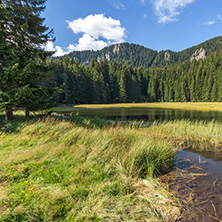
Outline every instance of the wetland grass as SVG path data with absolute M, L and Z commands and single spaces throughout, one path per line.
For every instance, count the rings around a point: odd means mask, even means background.
M 170 144 L 163 143 L 140 133 L 138 127 L 100 126 L 99 120 L 95 121 L 83 119 L 63 120 L 49 117 L 42 119 L 34 119 L 29 122 L 16 123 L 13 131 L 7 124 L 1 125 L 0 144 L 0 221 L 125 221 L 129 220 L 136 221 L 142 221 L 146 219 L 152 221 L 173 221 L 180 213 L 176 203 L 168 192 L 161 187 L 155 176 L 172 168 L 174 151 Z
M 212 121 L 210 122 L 200 121 L 177 120 L 165 122 L 158 126 L 152 126 L 155 127 L 155 130 L 149 132 L 155 137 L 160 140 L 164 139 L 174 144 L 179 148 L 183 149 L 185 148 L 189 148 L 197 150 L 201 150 L 212 151 L 216 152 L 218 155 L 222 155 L 222 124 L 218 122 Z
M 0 221 L 123 221 L 175 221 L 180 215 L 180 209 L 178 203 L 156 178 L 160 174 L 170 171 L 173 165 L 174 155 L 177 149 L 190 147 L 202 149 L 222 150 L 221 138 L 222 132 L 221 124 L 214 122 L 169 121 L 159 125 L 155 124 L 147 128 L 141 128 L 134 123 L 123 126 L 117 123 L 113 124 L 100 119 L 96 119 L 75 117 L 71 118 L 48 117 L 40 119 L 33 119 L 29 121 L 20 118 L 9 124 L 1 122 L 0 129 Z

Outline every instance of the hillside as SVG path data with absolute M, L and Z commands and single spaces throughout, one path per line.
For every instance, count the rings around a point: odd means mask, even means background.
M 149 68 L 141 67 L 134 67 L 127 65 L 123 65 L 119 62 L 111 61 L 109 64 L 106 60 L 98 62 L 93 62 L 85 66 L 72 59 L 64 58 L 63 60 L 59 59 L 52 60 L 52 65 L 56 68 L 50 79 L 45 82 L 53 87 L 63 86 L 63 93 L 58 96 L 56 100 L 57 103 L 80 104 L 95 104 L 145 102 L 222 102 L 222 49 L 208 53 L 203 48 L 195 56 L 198 58 L 207 54 L 204 60 L 188 59 L 181 63 L 162 67 Z M 188 50 L 184 53 L 174 55 L 174 59 L 179 58 L 184 59 L 193 52 L 197 51 L 197 47 Z M 214 45 L 206 42 L 205 45 L 209 45 L 214 51 Z M 161 53 L 155 59 L 161 61 Z
M 98 62 L 105 59 L 109 61 L 115 60 L 122 63 L 127 65 L 131 65 L 135 67 L 143 66 L 148 67 L 162 67 L 168 65 L 173 65 L 177 63 L 180 63 L 186 60 L 196 58 L 196 59 L 203 58 L 209 53 L 217 50 L 222 48 L 222 36 L 220 36 L 209 40 L 205 42 L 182 51 L 178 52 L 174 52 L 170 50 L 165 50 L 158 52 L 154 50 L 146 48 L 143 46 L 135 44 L 123 43 L 110 46 L 98 51 L 74 51 L 64 57 L 75 58 L 78 62 L 82 64 L 87 65 L 93 60 Z

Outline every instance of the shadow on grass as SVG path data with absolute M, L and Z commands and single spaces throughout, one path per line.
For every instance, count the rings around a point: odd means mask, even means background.
M 115 126 L 119 123 L 116 121 L 112 121 L 105 117 L 98 116 L 90 117 L 86 116 L 84 117 L 73 114 L 69 115 L 71 116 L 67 116 L 59 117 L 60 119 L 72 122 L 73 123 L 78 126 L 88 128 L 104 128 L 114 126 Z
M 22 128 L 29 120 L 29 118 L 28 120 L 25 116 L 19 115 L 14 115 L 14 119 L 11 121 L 7 121 L 5 120 L 5 116 L 2 114 L 0 114 L 0 133 L 2 133 L 19 132 Z
M 28 118 L 27 118 L 23 115 L 14 115 L 14 119 L 10 121 L 6 121 L 5 118 L 4 114 L 0 113 L 0 134 L 3 133 L 13 133 L 20 132 L 28 122 L 32 121 L 47 120 L 45 119 L 52 118 L 57 119 L 63 121 L 68 121 L 73 123 L 78 126 L 89 128 L 103 128 L 113 126 L 118 124 L 113 121 L 111 122 L 106 119 L 99 117 L 92 118 L 88 117 L 80 117 L 75 115 L 73 116 L 63 116 L 43 115 L 38 115 Z
M 33 123 L 39 121 L 43 121 L 48 120 L 48 118 L 58 119 L 56 120 L 71 122 L 76 125 L 81 127 L 88 128 L 100 128 L 119 127 L 117 126 L 135 128 L 145 127 L 149 127 L 151 123 L 140 121 L 121 121 L 120 119 L 115 120 L 111 120 L 106 117 L 97 116 L 91 117 L 83 117 L 73 114 L 65 116 L 51 115 L 38 115 L 28 118 L 27 118 L 23 115 L 14 114 L 14 119 L 11 121 L 5 121 L 5 116 L 2 114 L 0 114 L 0 133 L 13 133 L 20 132 L 30 121 Z
M 92 116 L 94 117 L 84 116 L 86 117 L 75 115 L 76 114 L 72 114 L 69 116 L 65 116 L 61 117 L 64 118 L 68 121 L 70 121 L 77 125 L 78 126 L 89 128 L 102 128 L 119 127 L 134 128 L 149 127 L 154 124 L 146 121 L 142 121 L 130 120 L 123 121 L 120 119 L 110 120 L 108 117 L 104 116 Z

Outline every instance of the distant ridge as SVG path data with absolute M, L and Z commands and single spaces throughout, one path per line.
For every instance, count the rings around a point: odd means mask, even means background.
M 208 53 L 213 52 L 217 50 L 222 48 L 222 36 L 221 36 L 208 40 L 200 44 L 184 50 L 179 52 L 175 52 L 170 50 L 164 50 L 159 52 L 145 47 L 137 44 L 122 43 L 113 45 L 106 47 L 101 50 L 97 51 L 89 51 L 91 50 L 83 51 L 75 51 L 68 54 L 63 57 L 73 58 L 77 60 L 80 64 L 88 65 L 92 60 L 96 61 L 100 61 L 106 59 L 110 61 L 114 60 L 127 65 L 131 65 L 135 67 L 143 66 L 148 67 L 162 67 L 175 64 L 180 63 L 186 60 L 200 59 L 204 59 Z

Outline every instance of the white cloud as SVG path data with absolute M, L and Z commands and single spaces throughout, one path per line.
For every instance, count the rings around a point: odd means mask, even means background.
M 203 23 L 206 25 L 211 25 L 215 24 L 215 21 L 208 21 Z
M 125 32 L 125 28 L 121 26 L 120 20 L 116 20 L 110 17 L 108 18 L 101 14 L 97 15 L 90 15 L 85 18 L 81 18 L 71 21 L 67 21 L 69 28 L 76 34 L 83 33 L 82 37 L 79 39 L 77 44 L 70 44 L 67 48 L 63 48 L 59 46 L 54 46 L 53 42 L 49 41 L 45 46 L 45 50 L 50 51 L 55 51 L 55 54 L 52 56 L 62 56 L 71 52 L 72 51 L 95 50 L 99 50 L 109 45 L 117 43 L 123 42 L 126 37 Z
M 222 16 L 219 14 L 216 16 L 221 20 L 222 20 Z
M 54 45 L 52 41 L 47 41 L 46 45 L 44 46 L 42 47 L 44 47 L 46 51 L 55 51 Z
M 180 15 L 180 11 L 181 9 L 189 4 L 193 3 L 196 0 L 152 0 L 154 6 L 155 14 L 159 17 L 158 22 L 161 23 L 167 23 L 178 20 L 177 17 L 178 16 Z
M 67 49 L 69 50 L 67 51 L 75 51 L 92 50 L 99 50 L 109 45 L 104 41 L 100 40 L 97 40 L 89 35 L 90 34 L 85 34 L 79 39 L 78 44 L 74 45 L 70 44 Z
M 148 17 L 146 13 L 145 12 L 143 18 L 146 19 L 148 18 L 146 17 Z
M 55 51 L 56 51 L 54 55 L 52 56 L 57 57 L 62 56 L 70 52 L 65 51 L 59 46 L 55 46 Z
M 121 26 L 120 21 L 118 20 L 114 20 L 114 19 L 110 17 L 108 18 L 106 17 L 102 14 L 99 14 L 95 15 L 90 15 L 83 19 L 81 18 L 71 21 L 67 21 L 69 28 L 71 28 L 75 34 L 82 33 L 88 34 L 89 35 L 96 39 L 100 37 L 104 38 L 105 39 L 117 42 L 121 42 L 124 41 L 125 33 L 125 28 Z
M 64 55 L 70 52 L 66 51 L 65 51 L 59 46 L 54 46 L 54 43 L 52 41 L 48 41 L 44 47 L 46 51 L 52 51 L 56 52 L 52 55 L 55 57 L 63 56 Z

